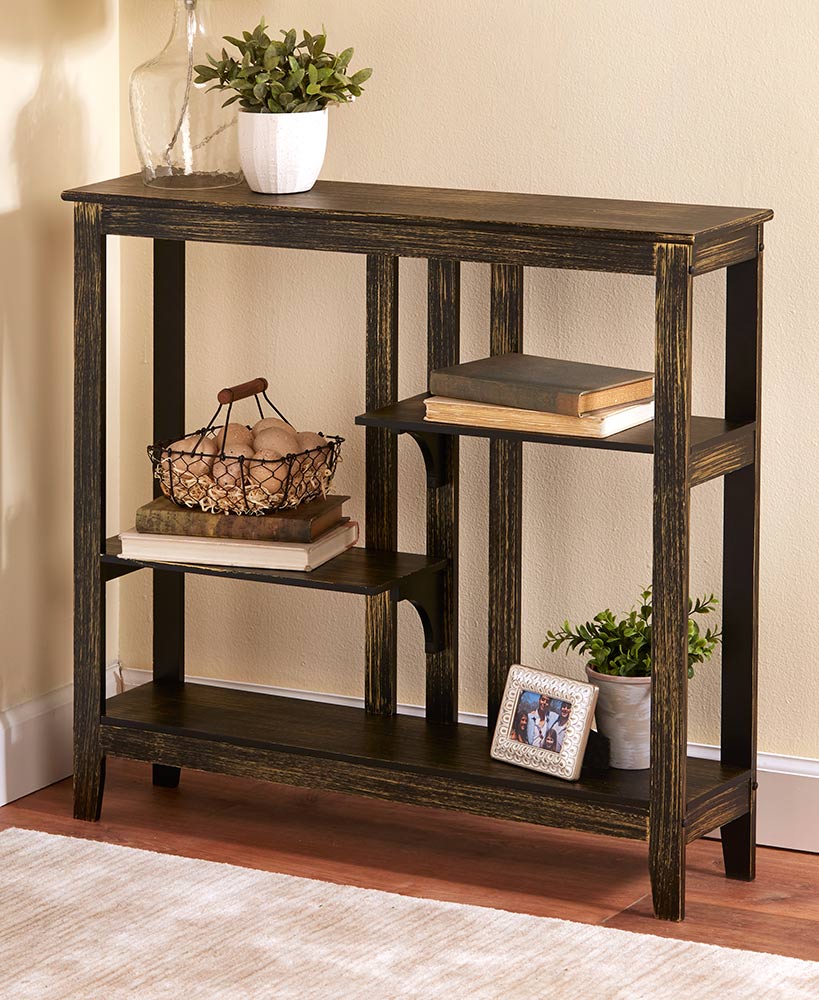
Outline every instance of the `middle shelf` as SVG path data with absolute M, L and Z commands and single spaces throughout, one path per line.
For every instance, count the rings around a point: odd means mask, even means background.
M 416 584 L 432 580 L 446 568 L 446 560 L 429 558 L 419 554 L 376 550 L 356 547 L 347 550 L 311 572 L 286 570 L 127 559 L 121 558 L 121 544 L 117 535 L 107 539 L 105 551 L 101 556 L 103 579 L 112 579 L 143 568 L 212 576 L 371 596 L 390 591 L 401 591 L 395 596 L 398 601 L 409 597 L 409 592 Z

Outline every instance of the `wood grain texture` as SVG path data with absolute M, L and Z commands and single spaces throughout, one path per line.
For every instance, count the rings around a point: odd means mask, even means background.
M 366 305 L 367 327 L 366 370 L 366 399 L 368 407 L 386 405 L 397 400 L 398 353 L 398 258 L 393 256 L 369 255 L 366 267 Z M 398 487 L 396 439 L 388 430 L 369 427 L 366 432 L 366 453 L 365 542 L 367 549 L 393 551 L 397 548 Z M 368 710 L 380 714 L 395 714 L 397 702 L 397 608 L 386 594 L 368 597 L 366 608 L 366 639 L 365 694 Z
M 651 790 L 649 860 L 655 911 L 661 919 L 680 920 L 684 918 L 685 869 L 685 842 L 682 830 L 686 800 L 687 693 L 687 630 L 690 510 L 689 478 L 691 357 L 691 249 L 681 244 L 664 244 L 657 247 L 655 362 L 655 439 L 654 470 L 652 662 Z
M 512 664 L 520 662 L 521 638 L 522 479 L 522 446 L 520 442 L 506 439 L 491 439 L 490 446 L 489 492 L 488 624 L 488 663 L 487 710 L 490 729 L 495 726 L 509 668 Z M 490 312 L 490 355 L 523 351 L 523 268 L 512 265 L 493 265 L 491 275 Z
M 439 484 L 426 486 L 426 548 L 429 556 L 448 560 L 443 582 L 442 634 L 444 647 L 440 652 L 428 654 L 426 662 L 426 710 L 428 719 L 438 722 L 456 722 L 458 715 L 458 564 L 459 442 L 456 436 L 444 440 L 444 447 L 439 459 Z M 429 260 L 428 265 L 428 319 L 427 354 L 429 371 L 458 363 L 460 336 L 460 262 Z
M 357 546 L 350 549 L 310 572 L 172 563 L 162 564 L 139 560 L 125 560 L 120 557 L 121 544 L 117 535 L 106 540 L 106 552 L 102 557 L 103 571 L 112 570 L 111 579 L 121 574 L 121 569 L 166 568 L 168 572 L 193 574 L 245 580 L 256 582 L 363 595 L 376 595 L 399 588 L 404 582 L 411 581 L 416 577 L 439 572 L 444 565 L 444 560 L 435 560 L 419 554 L 365 549 Z
M 106 351 L 105 284 L 106 272 L 105 239 L 101 227 L 101 210 L 98 205 L 81 203 L 75 206 L 74 245 L 75 271 L 74 327 L 75 347 L 74 396 L 75 415 L 74 434 L 74 814 L 77 819 L 94 820 L 99 818 L 103 793 L 105 764 L 99 740 L 100 717 L 105 706 L 104 670 L 105 631 L 104 587 L 99 570 L 99 558 L 105 535 L 105 394 Z
M 185 433 L 185 335 L 186 329 L 185 242 L 154 240 L 153 269 L 153 441 L 158 442 L 180 437 Z M 185 681 L 185 575 L 156 568 L 153 572 L 153 677 L 155 681 Z M 153 783 L 166 787 L 175 787 L 179 780 L 179 770 L 156 764 L 153 769 Z M 154 498 L 162 496 L 159 480 L 154 479 Z
M 723 852 L 727 877 L 750 880 L 755 877 L 756 779 L 758 676 L 757 664 L 759 600 L 760 435 L 757 431 L 753 464 L 727 476 L 724 481 L 722 626 L 723 630 L 721 744 L 723 761 L 752 768 L 754 785 L 748 812 L 722 828 Z M 762 288 L 763 258 L 761 253 L 755 259 L 731 266 L 727 271 L 726 316 L 725 416 L 755 421 L 758 429 L 761 425 Z M 761 230 L 757 242 L 762 245 Z
M 259 217 L 303 219 L 308 214 L 348 221 L 367 215 L 383 223 L 436 223 L 443 227 L 461 227 L 464 222 L 501 225 L 568 236 L 580 231 L 612 237 L 626 237 L 650 242 L 693 242 L 695 237 L 761 223 L 772 217 L 771 210 L 499 192 L 459 190 L 344 182 L 320 181 L 308 192 L 282 196 L 257 195 L 245 185 L 205 191 L 183 191 L 144 186 L 138 173 L 63 193 L 65 199 L 92 201 L 114 208 L 134 207 L 148 217 L 152 211 L 160 208 L 178 215 L 185 209 L 206 215 L 218 212 L 226 216 L 238 210 L 250 210 Z
M 409 432 L 413 434 L 432 436 L 467 436 L 564 446 L 650 454 L 654 453 L 655 425 L 653 421 L 603 439 L 584 438 L 524 432 L 451 423 L 428 422 L 424 420 L 424 400 L 428 394 L 423 393 L 373 411 L 358 415 L 355 419 L 357 425 L 386 427 L 397 433 Z M 692 417 L 690 427 L 691 455 L 689 461 L 690 477 L 698 483 L 708 478 L 717 464 L 727 464 L 725 455 L 745 457 L 754 434 L 754 424 L 743 424 L 712 417 Z
M 105 231 L 113 235 L 170 239 L 326 251 L 488 263 L 512 262 L 524 266 L 590 270 L 650 275 L 654 270 L 653 243 L 589 236 L 526 234 L 517 227 L 495 225 L 475 226 L 464 224 L 452 226 L 368 217 L 326 218 L 316 214 L 270 218 L 256 211 L 220 212 L 205 216 L 198 210 L 160 207 L 146 211 L 140 208 L 118 207 L 104 210 Z
M 645 838 L 649 795 L 649 773 L 628 771 L 583 772 L 579 782 L 566 782 L 490 759 L 491 734 L 481 726 L 435 724 L 410 716 L 379 717 L 359 709 L 192 684 L 175 685 L 146 685 L 109 700 L 102 742 L 111 753 L 148 759 L 148 748 L 157 745 L 150 734 L 164 733 L 162 761 L 179 765 L 174 740 L 184 739 L 190 765 L 210 770 L 217 759 L 246 773 L 247 748 L 270 754 L 254 775 L 271 780 L 296 781 L 302 772 L 308 784 L 315 784 L 321 774 L 333 775 L 323 787 L 359 793 L 362 780 L 373 794 L 423 804 L 458 808 L 462 798 L 471 803 L 470 811 L 522 819 L 532 812 L 535 822 L 591 830 L 598 821 L 613 835 Z M 701 805 L 720 795 L 725 787 L 748 781 L 748 773 L 707 761 L 692 761 L 691 794 Z M 366 775 L 342 770 L 345 763 L 368 769 Z M 372 771 L 390 773 L 386 782 L 377 779 Z M 285 764 L 276 763 L 280 752 L 290 756 Z M 390 794 L 390 785 L 399 785 L 401 794 Z M 537 807 L 532 799 L 544 800 Z M 317 758 L 324 766 L 313 766 Z
M 689 801 L 686 813 L 685 824 L 686 841 L 690 842 L 734 821 L 748 812 L 750 803 L 755 794 L 750 777 L 750 769 L 746 769 L 735 785 L 727 784 L 716 794 L 704 796 L 701 800 Z
M 755 461 L 756 447 L 756 424 L 752 422 L 742 424 L 718 438 L 699 443 L 694 440 L 696 434 L 696 418 L 692 418 L 691 429 L 691 449 L 689 459 L 689 481 L 691 488 L 718 477 L 725 476 L 749 465 Z
M 693 275 L 701 274 L 755 258 L 761 245 L 758 224 L 754 224 L 741 227 L 734 231 L 721 229 L 695 237 L 692 268 Z

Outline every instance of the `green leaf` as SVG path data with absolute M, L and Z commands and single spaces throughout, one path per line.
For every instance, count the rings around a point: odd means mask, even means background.
M 265 101 L 268 90 L 267 86 L 263 83 L 257 83 L 253 89 L 253 94 L 259 101 Z
M 354 53 L 354 49 L 350 47 L 341 52 L 336 61 L 336 69 L 344 69 L 349 65 Z
M 228 106 L 232 104 L 241 99 L 241 94 L 236 94 L 223 103 L 222 106 L 223 108 Z
M 365 68 L 355 73 L 352 77 L 352 83 L 358 86 L 371 77 L 373 72 L 372 68 Z
M 318 80 L 318 71 L 316 65 L 312 63 L 307 67 L 308 76 L 311 84 L 316 84 Z

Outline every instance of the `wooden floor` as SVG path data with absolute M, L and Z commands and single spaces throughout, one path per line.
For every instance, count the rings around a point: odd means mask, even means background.
M 109 759 L 102 822 L 93 825 L 71 819 L 71 780 L 61 782 L 0 809 L 0 828 L 15 826 L 400 893 L 612 926 L 629 930 L 819 960 L 819 856 L 769 849 L 759 850 L 757 880 L 753 883 L 730 882 L 722 876 L 720 844 L 702 840 L 689 847 L 687 920 L 681 924 L 660 923 L 652 918 L 644 844 L 427 809 L 195 772 L 184 772 L 178 790 L 153 788 L 149 766 Z

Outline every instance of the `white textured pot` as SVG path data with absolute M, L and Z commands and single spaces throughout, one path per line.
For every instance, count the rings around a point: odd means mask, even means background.
M 598 731 L 610 741 L 610 766 L 621 769 L 644 769 L 650 767 L 651 677 L 625 677 L 605 675 L 597 672 L 587 665 L 586 670 L 589 681 L 600 689 L 595 714 Z
M 326 152 L 328 124 L 328 109 L 313 112 L 280 114 L 240 112 L 238 116 L 238 134 L 241 165 L 250 188 L 258 193 L 279 194 L 302 192 L 311 189 L 317 180 Z

